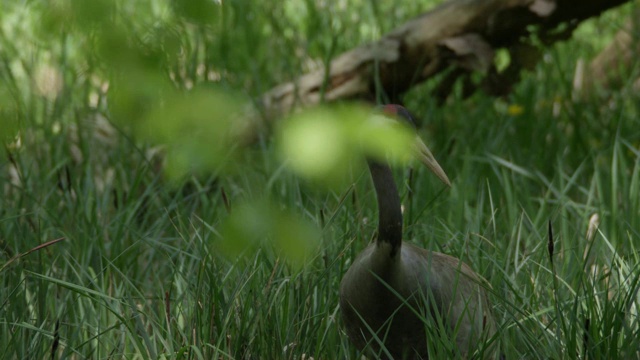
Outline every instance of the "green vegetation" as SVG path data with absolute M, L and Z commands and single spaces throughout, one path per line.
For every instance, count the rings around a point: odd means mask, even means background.
M 368 174 L 359 165 L 346 166 L 349 178 L 327 188 L 297 177 L 284 163 L 276 143 L 267 135 L 248 149 L 229 144 L 223 135 L 232 130 L 231 114 L 264 91 L 326 62 L 344 50 L 373 39 L 433 5 L 434 1 L 398 3 L 354 0 L 340 2 L 302 1 L 132 1 L 37 0 L 0 2 L 0 134 L 6 144 L 0 163 L 0 348 L 6 359 L 70 358 L 327 359 L 358 358 L 339 327 L 338 283 L 353 258 L 375 236 L 375 198 Z M 630 81 L 619 89 L 597 92 L 586 98 L 574 97 L 571 83 L 577 59 L 594 57 L 634 9 L 625 6 L 581 25 L 572 39 L 546 50 L 544 60 L 522 80 L 510 97 L 497 100 L 478 93 L 469 99 L 450 98 L 441 108 L 426 94 L 431 84 L 419 85 L 406 95 L 406 106 L 424 120 L 421 134 L 454 184 L 447 190 L 424 168 L 396 171 L 403 196 L 406 240 L 462 258 L 493 285 L 492 296 L 506 358 L 576 358 L 627 359 L 640 357 L 640 325 L 638 316 L 640 277 L 640 101 L 633 84 L 639 69 L 628 69 Z M 549 257 L 548 222 L 553 226 L 553 257 Z M 35 248 L 60 237 L 64 240 Z

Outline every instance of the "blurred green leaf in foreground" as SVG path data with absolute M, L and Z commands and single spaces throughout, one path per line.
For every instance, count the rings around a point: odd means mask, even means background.
M 272 242 L 278 254 L 283 256 L 288 262 L 296 267 L 303 266 L 317 248 L 320 238 L 320 233 L 315 225 L 288 211 L 280 210 L 277 206 L 266 201 L 257 201 L 244 203 L 233 210 L 231 214 L 222 225 L 222 238 L 218 243 L 218 248 L 227 256 L 231 258 L 241 255 L 246 255 L 247 251 L 251 253 L 261 248 L 268 248 L 268 241 Z
M 283 122 L 279 129 L 277 142 L 282 157 L 293 172 L 313 183 L 332 188 L 340 188 L 350 181 L 349 175 L 352 173 L 352 169 L 361 167 L 366 158 L 405 164 L 412 158 L 411 152 L 416 132 L 405 123 L 396 121 L 380 112 L 362 106 L 350 105 L 340 105 L 331 107 L 327 106 L 304 111 Z

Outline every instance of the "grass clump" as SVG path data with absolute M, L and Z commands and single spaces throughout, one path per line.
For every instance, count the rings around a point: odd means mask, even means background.
M 2 5 L 0 40 L 0 124 L 15 126 L 0 130 L 6 144 L 0 167 L 0 344 L 4 358 L 235 358 L 357 358 L 340 327 L 337 284 L 355 256 L 372 238 L 375 228 L 375 199 L 368 175 L 355 168 L 347 183 L 328 190 L 300 180 L 285 168 L 270 137 L 234 155 L 233 171 L 216 164 L 186 177 L 169 178 L 162 172 L 165 149 L 148 143 L 130 131 L 141 118 L 180 117 L 194 94 L 224 92 L 238 99 L 250 98 L 359 43 L 374 39 L 409 16 L 409 10 L 356 0 L 329 10 L 317 2 L 202 2 L 207 16 L 195 8 L 174 8 L 171 3 L 159 0 L 104 6 L 104 18 L 74 19 L 87 11 L 77 0 L 55 3 L 71 18 L 48 18 L 42 1 Z M 526 75 L 510 97 L 498 100 L 479 94 L 463 101 L 453 96 L 439 109 L 419 86 L 406 95 L 406 107 L 428 120 L 421 133 L 454 184 L 446 191 L 424 169 L 397 170 L 404 205 L 406 240 L 461 258 L 493 285 L 491 294 L 500 331 L 500 348 L 507 358 L 592 358 L 625 359 L 638 357 L 638 240 L 640 236 L 640 132 L 637 117 L 639 101 L 631 80 L 617 91 L 574 99 L 570 79 L 578 56 L 592 56 L 602 44 L 588 41 L 597 29 L 610 38 L 628 7 L 597 22 L 587 22 L 573 40 L 545 51 L 544 61 Z M 266 204 L 266 212 L 296 224 L 269 231 L 283 231 L 308 223 L 317 237 L 303 265 L 291 263 L 268 235 L 251 251 L 224 252 L 225 227 L 245 204 Z M 159 113 L 159 93 L 174 95 L 175 112 Z M 125 103 L 109 103 L 116 88 L 124 95 Z M 553 255 L 549 254 L 549 221 L 553 230 Z M 290 233 L 293 242 L 308 231 Z M 116 52 L 109 41 L 125 45 Z

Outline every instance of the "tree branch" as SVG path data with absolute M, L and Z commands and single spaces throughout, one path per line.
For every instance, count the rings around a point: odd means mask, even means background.
M 478 87 L 494 95 L 505 95 L 519 79 L 520 70 L 534 66 L 540 55 L 538 48 L 532 44 L 534 38 L 547 45 L 569 38 L 579 22 L 630 0 L 451 0 L 415 18 L 385 35 L 378 41 L 355 48 L 336 57 L 330 64 L 328 75 L 324 68 L 304 75 L 292 82 L 280 85 L 265 93 L 258 101 L 262 119 L 268 123 L 272 120 L 290 112 L 294 107 L 305 107 L 320 103 L 346 99 L 357 99 L 373 101 L 381 94 L 388 100 L 395 101 L 410 88 L 447 69 L 452 69 L 441 81 L 434 94 L 441 102 L 450 94 L 453 84 L 461 78 L 465 79 L 465 93 L 472 94 Z M 499 48 L 506 48 L 512 57 L 509 67 L 501 72 L 497 71 L 494 65 L 494 51 Z M 473 71 L 483 74 L 480 84 L 469 81 L 469 76 Z

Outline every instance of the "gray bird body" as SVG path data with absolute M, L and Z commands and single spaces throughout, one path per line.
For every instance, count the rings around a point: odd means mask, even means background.
M 405 242 L 394 257 L 390 256 L 391 248 L 389 244 L 372 243 L 355 260 L 341 282 L 340 291 L 340 304 L 348 336 L 360 351 L 369 343 L 371 353 L 380 354 L 380 346 L 371 334 L 371 330 L 376 331 L 377 335 L 394 359 L 427 359 L 427 329 L 423 320 L 412 311 L 417 311 L 428 321 L 440 317 L 451 334 L 455 333 L 455 342 L 460 356 L 464 357 L 477 346 L 483 336 L 489 339 L 495 332 L 495 325 L 483 287 L 483 280 L 467 265 L 458 259 L 441 253 L 431 252 Z
M 402 216 L 399 197 L 390 167 L 374 161 L 369 161 L 369 168 L 376 191 L 379 213 L 378 236 L 376 241 L 365 248 L 356 258 L 343 278 L 340 287 L 340 305 L 347 335 L 354 345 L 361 350 L 368 348 L 367 354 L 377 357 L 399 359 L 428 359 L 427 336 L 432 336 L 441 327 L 455 344 L 457 355 L 465 359 L 481 346 L 481 342 L 491 339 L 496 330 L 488 299 L 484 290 L 489 285 L 467 265 L 458 259 L 441 253 L 429 251 L 402 241 Z M 428 150 L 421 150 L 422 160 L 441 179 L 449 185 L 448 178 Z M 493 358 L 495 350 L 486 350 L 482 358 Z M 453 354 L 437 354 L 443 358 L 450 358 Z M 384 343 L 384 352 L 380 343 Z

